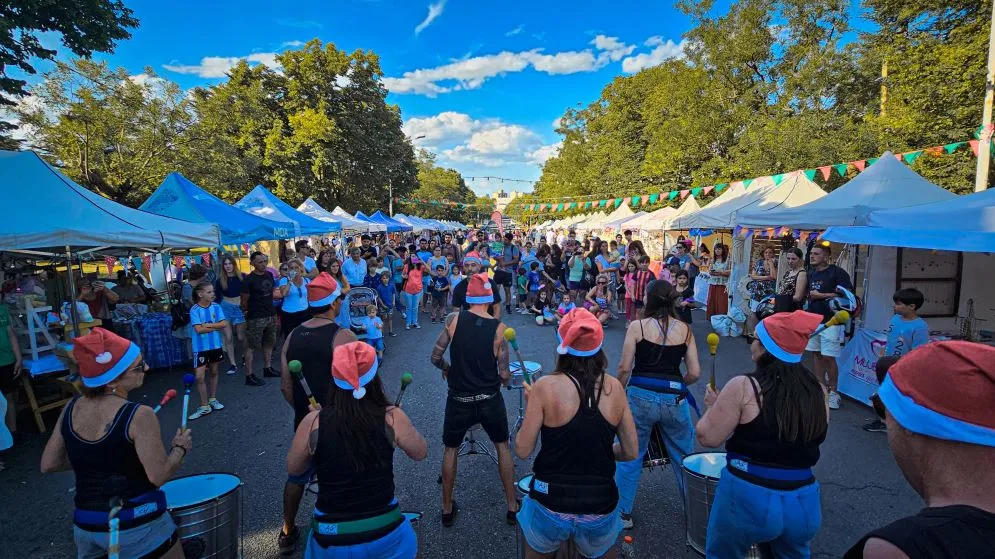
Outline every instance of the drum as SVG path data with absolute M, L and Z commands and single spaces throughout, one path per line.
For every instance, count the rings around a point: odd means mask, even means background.
M 663 436 L 658 424 L 654 424 L 651 431 L 646 453 L 643 458 L 643 468 L 651 468 L 670 464 L 671 460 L 665 446 Z
M 201 558 L 237 558 L 241 556 L 242 496 L 242 482 L 236 475 L 221 473 L 209 473 L 182 477 L 168 482 L 161 487 L 166 496 L 167 507 L 177 526 L 180 540 L 201 539 L 206 546 Z
M 703 556 L 705 555 L 706 534 L 711 506 L 720 477 L 726 465 L 726 454 L 722 452 L 702 452 L 686 456 L 682 462 L 685 489 L 686 535 L 686 545 Z M 756 546 L 752 546 L 744 559 L 760 559 L 764 557 Z
M 524 381 L 524 376 L 521 370 L 521 363 L 517 361 L 509 362 L 509 368 L 512 374 L 512 378 L 507 387 L 509 389 L 522 389 Z M 533 381 L 537 378 L 542 375 L 542 367 L 540 363 L 532 361 L 524 361 L 525 367 Z
M 572 540 L 563 541 L 553 559 L 582 559 L 582 557 L 577 551 Z M 527 474 L 518 480 L 516 487 L 520 497 L 529 496 L 531 483 L 535 474 Z M 516 543 L 518 550 L 517 557 L 526 558 L 526 551 L 525 541 L 522 534 L 520 525 L 516 521 Z

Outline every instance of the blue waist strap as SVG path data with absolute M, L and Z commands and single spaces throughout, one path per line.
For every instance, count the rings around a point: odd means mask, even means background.
M 671 381 L 657 378 L 641 376 L 634 374 L 629 381 L 629 385 L 640 388 L 657 392 L 664 391 L 674 394 L 678 394 L 686 398 L 690 406 L 700 418 L 701 413 L 697 403 L 693 395 L 683 382 Z
M 790 468 L 780 468 L 756 465 L 748 461 L 746 457 L 730 452 L 727 456 L 727 466 L 736 470 L 747 473 L 760 478 L 779 481 L 805 481 L 813 478 L 814 475 L 811 468 L 794 469 Z
M 166 498 L 164 492 L 158 490 L 147 493 L 133 499 L 128 500 L 124 507 L 120 510 L 117 516 L 120 522 L 120 528 L 125 529 L 143 524 L 157 518 L 166 511 Z M 82 528 L 93 530 L 109 530 L 109 511 L 95 511 L 80 509 L 74 509 L 74 523 Z

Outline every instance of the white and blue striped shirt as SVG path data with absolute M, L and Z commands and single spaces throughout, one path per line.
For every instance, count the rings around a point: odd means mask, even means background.
M 206 333 L 197 333 L 194 327 L 198 324 L 202 324 L 213 323 L 225 320 L 223 311 L 217 303 L 211 303 L 209 307 L 204 307 L 199 304 L 192 305 L 190 312 L 190 320 L 192 349 L 195 354 L 203 352 L 223 348 L 222 330 L 216 330 Z

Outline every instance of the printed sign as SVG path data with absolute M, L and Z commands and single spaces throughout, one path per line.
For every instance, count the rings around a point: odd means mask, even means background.
M 839 379 L 838 388 L 840 392 L 870 407 L 870 396 L 876 392 L 879 386 L 876 377 L 875 368 L 878 358 L 883 355 L 886 345 L 886 335 L 882 332 L 858 327 L 853 337 L 844 347 L 841 354 L 837 359 L 839 371 Z

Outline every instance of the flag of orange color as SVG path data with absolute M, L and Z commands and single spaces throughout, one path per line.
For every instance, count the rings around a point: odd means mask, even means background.
M 684 189 L 680 191 L 679 195 L 682 200 L 686 198 L 689 194 L 690 190 L 688 189 Z
M 853 161 L 851 164 L 855 166 L 858 170 L 862 172 L 865 168 L 866 162 L 865 160 L 859 160 L 857 161 Z
M 818 169 L 821 173 L 824 179 L 824 180 L 828 181 L 830 177 L 831 170 L 831 166 L 823 166 L 818 168 Z
M 976 157 L 979 155 L 979 140 L 971 140 L 968 142 L 973 152 Z

